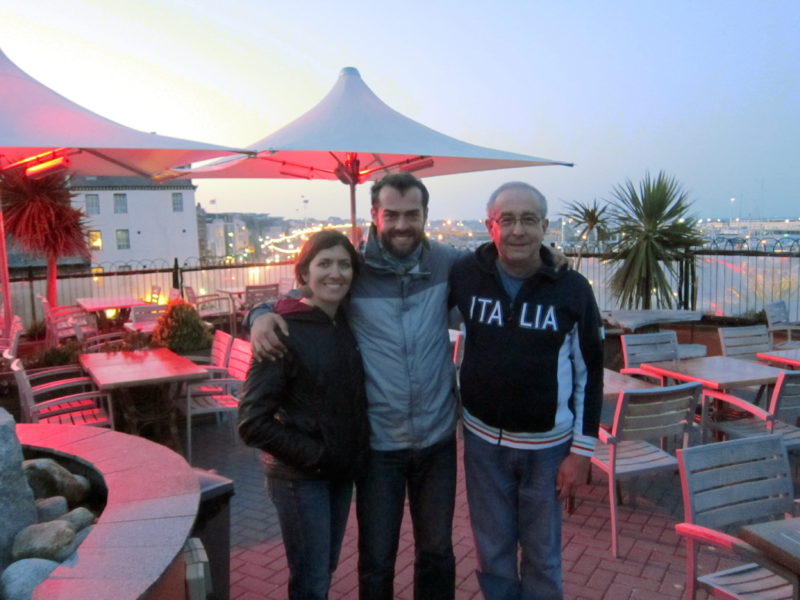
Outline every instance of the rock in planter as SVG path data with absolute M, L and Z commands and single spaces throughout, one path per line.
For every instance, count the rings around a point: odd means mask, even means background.
M 38 515 L 38 522 L 48 521 L 56 519 L 66 514 L 69 510 L 66 498 L 62 496 L 52 496 L 47 498 L 37 499 L 35 503 Z
M 94 514 L 85 507 L 79 507 L 60 517 L 60 519 L 68 522 L 76 532 L 78 532 L 92 524 L 95 518 Z
M 41 458 L 23 461 L 22 465 L 29 484 L 36 498 L 43 498 L 58 495 L 63 495 L 70 506 L 74 506 L 87 498 L 89 491 L 89 483 L 85 478 L 74 475 L 68 470 L 50 458 Z
M 11 559 L 10 551 L 13 539 L 19 530 L 37 521 L 37 514 L 32 491 L 27 482 L 22 469 L 22 450 L 15 432 L 15 422 L 8 412 L 0 407 L 0 508 L 0 557 L 0 571 L 10 563 Z
M 32 525 L 21 530 L 14 539 L 12 550 L 12 560 L 18 560 L 26 558 L 43 558 L 60 562 L 66 559 L 74 550 L 75 531 L 68 521 L 61 520 L 56 520 Z
M 38 558 L 31 558 L 18 561 L 9 566 L 0 577 L 0 596 L 6 600 L 29 600 L 35 587 L 44 581 L 55 568 L 59 566 L 59 562 Z

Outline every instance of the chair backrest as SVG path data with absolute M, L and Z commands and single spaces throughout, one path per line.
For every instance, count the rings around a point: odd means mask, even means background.
M 154 304 L 156 305 L 144 305 L 131 307 L 130 317 L 130 321 L 134 323 L 141 322 L 154 321 L 166 311 L 166 306 L 164 305 Z
M 755 358 L 755 353 L 770 351 L 772 347 L 767 327 L 763 325 L 755 325 L 751 326 L 731 327 L 720 327 L 718 330 L 722 352 L 724 356 L 728 356 L 742 358 Z
M 776 302 L 765 304 L 764 309 L 769 329 L 776 328 L 780 328 L 780 324 L 785 324 L 789 322 L 788 308 L 784 301 L 776 301 Z
M 249 341 L 239 338 L 234 338 L 232 344 L 227 366 L 227 370 L 231 378 L 245 380 L 252 360 L 252 347 Z
M 617 403 L 611 434 L 620 440 L 635 440 L 656 441 L 683 435 L 683 446 L 687 445 L 697 405 L 700 399 L 702 385 L 695 382 L 657 388 L 622 391 Z
M 771 396 L 768 408 L 768 412 L 774 415 L 777 419 L 796 427 L 800 421 L 800 371 L 787 371 L 778 376 L 774 389 Z
M 746 523 L 781 517 L 794 510 L 792 474 L 787 452 L 780 436 L 766 435 L 726 441 L 677 450 L 683 497 L 685 521 L 721 531 L 729 531 L 735 534 L 735 529 Z
M 123 349 L 125 335 L 125 331 L 117 331 L 90 336 L 83 340 L 83 349 L 86 353 L 105 352 L 119 351 Z
M 7 360 L 16 358 L 18 350 L 20 339 L 25 330 L 22 324 L 21 318 L 17 315 L 14 315 L 11 325 L 8 338 L 0 340 L 0 346 L 3 351 L 3 355 Z
M 183 288 L 186 299 L 190 304 L 195 304 L 197 300 L 197 296 L 192 286 L 184 286 Z
M 261 303 L 262 302 L 276 300 L 279 296 L 279 284 L 266 284 L 262 285 L 249 285 L 245 287 L 244 297 L 243 301 L 245 308 L 249 309 Z
M 625 368 L 635 368 L 644 363 L 678 359 L 678 344 L 676 331 L 666 330 L 661 332 L 640 334 L 629 334 L 620 336 L 622 348 L 624 365 Z
M 21 422 L 28 423 L 34 422 L 34 412 L 33 407 L 35 403 L 31 386 L 23 365 L 20 359 L 14 359 L 11 363 L 11 367 L 17 386 L 19 398 L 21 415 Z
M 217 328 L 215 331 L 210 353 L 210 365 L 216 367 L 226 367 L 228 362 L 233 341 L 233 337 L 229 334 Z

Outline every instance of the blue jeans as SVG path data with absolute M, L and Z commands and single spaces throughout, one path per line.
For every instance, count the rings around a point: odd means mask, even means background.
M 492 444 L 465 430 L 464 435 L 464 460 L 467 496 L 479 567 L 478 580 L 486 600 L 554 600 L 563 598 L 561 568 L 561 506 L 556 493 L 556 478 L 559 466 L 569 452 L 570 442 L 540 450 L 515 449 Z M 518 566 L 518 548 L 522 549 Z
M 414 598 L 418 600 L 451 600 L 455 594 L 455 562 L 452 544 L 452 527 L 456 481 L 456 449 L 455 434 L 446 439 L 421 450 L 371 451 L 367 476 L 357 483 L 357 513 L 359 528 L 359 597 L 363 600 L 392 600 L 395 565 L 405 501 L 407 492 L 413 526 L 415 546 Z
M 332 575 L 337 566 L 348 517 L 353 487 L 352 482 L 337 482 L 322 480 L 295 480 L 267 478 L 269 495 L 276 508 L 290 572 L 288 591 L 290 599 L 304 600 L 327 599 Z

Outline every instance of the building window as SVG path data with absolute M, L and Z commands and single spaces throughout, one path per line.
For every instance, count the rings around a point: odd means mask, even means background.
M 127 214 L 127 195 L 124 193 L 116 193 L 113 195 L 114 205 L 114 214 Z
M 116 229 L 116 235 L 117 249 L 121 250 L 126 249 L 130 249 L 130 238 L 128 229 Z
M 89 248 L 92 250 L 102 250 L 102 235 L 101 231 L 97 230 L 90 230 L 88 233 L 88 238 Z
M 99 194 L 85 194 L 85 209 L 87 215 L 93 215 L 100 214 Z
M 183 194 L 179 192 L 175 193 L 172 193 L 172 212 L 183 212 Z

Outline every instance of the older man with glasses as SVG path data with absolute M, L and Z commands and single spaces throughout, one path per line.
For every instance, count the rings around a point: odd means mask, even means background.
M 464 459 L 470 516 L 478 554 L 478 577 L 484 596 L 489 600 L 561 598 L 561 503 L 586 476 L 598 429 L 602 402 L 603 360 L 602 324 L 594 296 L 588 281 L 574 270 L 558 270 L 549 249 L 541 245 L 548 225 L 546 198 L 535 188 L 522 182 L 510 182 L 497 189 L 488 201 L 486 226 L 493 240 L 457 262 L 451 272 L 451 292 L 466 323 L 466 346 L 460 375 L 464 430 Z

